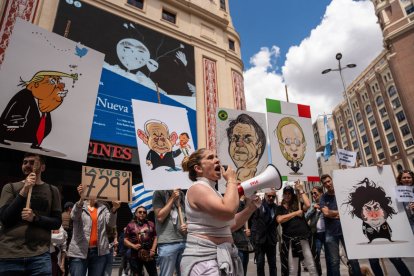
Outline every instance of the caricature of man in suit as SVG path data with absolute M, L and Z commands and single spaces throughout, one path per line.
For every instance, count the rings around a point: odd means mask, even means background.
M 68 91 L 65 88 L 65 84 L 61 82 L 62 77 L 67 77 L 77 81 L 78 74 L 67 74 L 62 72 L 52 71 L 39 71 L 28 81 L 21 80 L 19 86 L 25 87 L 13 96 L 4 110 L 0 118 L 0 143 L 6 145 L 11 145 L 6 140 L 18 142 L 31 143 L 31 148 L 41 149 L 40 145 L 44 139 L 51 131 L 52 127 L 51 112 L 60 106 Z
M 176 132 L 169 133 L 168 126 L 164 123 L 160 121 L 156 120 L 150 120 L 145 123 L 145 132 L 139 129 L 137 132 L 138 137 L 147 145 L 150 149 L 146 157 L 146 163 L 148 166 L 152 166 L 152 170 L 159 168 L 157 167 L 166 166 L 171 168 L 168 170 L 178 170 L 175 166 L 174 158 L 181 154 L 181 148 L 174 151 L 172 149 L 178 138 L 178 136 Z

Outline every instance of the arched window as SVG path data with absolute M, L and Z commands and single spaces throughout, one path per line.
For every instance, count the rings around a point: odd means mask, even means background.
M 342 125 L 340 128 L 340 133 L 343 134 L 345 133 L 344 127 Z
M 372 111 L 372 109 L 370 105 L 367 105 L 365 109 L 367 114 L 370 114 Z
M 347 123 L 348 127 L 348 128 L 352 128 L 353 124 L 352 126 L 352 121 L 350 120 L 349 119 Z
M 362 120 L 361 112 L 360 114 L 359 112 L 356 114 L 356 118 L 358 122 Z
M 393 86 L 393 85 L 389 87 L 388 91 L 389 97 L 390 97 L 394 96 L 397 92 L 395 86 Z
M 376 102 L 377 106 L 381 106 L 384 102 L 382 96 L 378 96 L 376 99 Z
M 398 163 L 396 167 L 398 172 L 401 172 L 403 169 L 403 167 L 399 164 Z

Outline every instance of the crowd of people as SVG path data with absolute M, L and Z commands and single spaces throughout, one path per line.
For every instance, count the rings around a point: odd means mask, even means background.
M 340 264 L 345 258 L 350 275 L 367 275 L 371 269 L 360 266 L 358 260 L 347 259 L 345 246 L 333 182 L 330 175 L 321 175 L 321 185 L 312 187 L 309 199 L 302 183 L 298 181 L 282 189 L 283 199 L 278 203 L 276 190 L 266 190 L 263 200 L 256 195 L 251 197 L 239 197 L 237 173 L 230 167 L 224 168 L 213 150 L 200 149 L 183 159 L 182 167 L 193 183 L 185 193 L 179 189 L 153 192 L 153 219 L 149 219 L 149 211 L 143 206 L 136 207 L 132 219 L 118 235 L 116 221 L 120 202 L 102 202 L 83 198 L 83 185 L 77 186 L 79 200 L 75 203 L 67 202 L 62 206 L 58 189 L 42 180 L 42 173 L 47 168 L 42 156 L 29 153 L 24 156 L 22 170 L 25 177 L 22 181 L 6 184 L 2 191 L 0 201 L 0 275 L 112 275 L 113 257 L 118 254 L 122 256 L 120 275 L 144 275 L 144 269 L 149 276 L 162 275 L 227 275 L 246 276 L 250 254 L 254 254 L 257 276 L 265 276 L 265 262 L 267 258 L 269 276 L 277 275 L 276 255 L 280 250 L 281 276 L 300 275 L 303 268 L 311 275 L 340 275 Z M 397 185 L 413 186 L 413 172 L 404 169 L 397 177 Z M 400 275 L 412 275 L 401 258 L 389 258 Z M 414 202 L 403 204 L 414 233 Z M 374 275 L 384 275 L 378 259 L 368 259 Z M 226 182 L 226 190 L 223 195 L 217 191 L 217 182 L 222 176 Z M 326 271 L 322 267 L 320 255 L 323 248 L 325 253 Z

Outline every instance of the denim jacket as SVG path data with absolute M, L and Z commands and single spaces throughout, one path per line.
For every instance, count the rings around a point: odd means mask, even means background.
M 88 208 L 87 201 L 84 201 L 83 206 L 78 208 L 78 204 L 75 204 L 72 210 L 71 217 L 73 221 L 73 236 L 69 246 L 68 256 L 77 258 L 86 259 L 88 254 L 90 235 L 92 224 L 91 216 Z M 107 227 L 115 227 L 116 225 L 117 213 L 113 214 L 103 203 L 97 202 L 96 204 L 98 220 L 98 243 L 97 245 L 98 255 L 101 256 L 109 253 L 109 243 L 106 230 Z

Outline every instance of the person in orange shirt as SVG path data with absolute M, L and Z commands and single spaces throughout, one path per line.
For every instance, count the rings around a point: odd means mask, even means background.
M 81 199 L 75 205 L 71 213 L 71 217 L 73 221 L 73 236 L 69 247 L 68 254 L 70 261 L 69 270 L 71 275 L 76 276 L 84 276 L 87 272 L 89 276 L 98 276 L 103 275 L 106 261 L 106 255 L 110 253 L 107 232 L 107 227 L 116 227 L 116 211 L 120 206 L 120 202 L 112 202 L 112 207 L 110 211 L 103 202 L 92 200 L 83 200 L 82 196 L 83 188 L 80 184 L 77 189 Z

